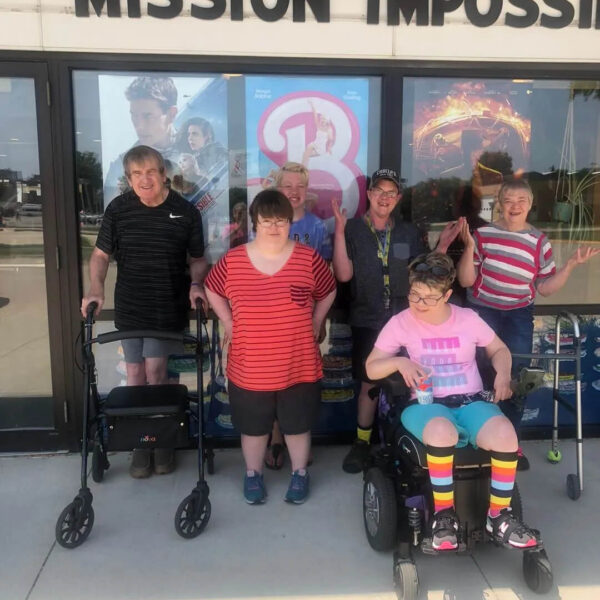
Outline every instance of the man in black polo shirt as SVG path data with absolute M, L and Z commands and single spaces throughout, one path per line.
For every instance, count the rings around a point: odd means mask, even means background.
M 195 305 L 197 299 L 207 302 L 202 284 L 208 268 L 205 258 L 201 218 L 197 209 L 167 187 L 164 159 L 159 152 L 148 146 L 136 146 L 127 152 L 123 159 L 123 166 L 131 190 L 114 199 L 107 207 L 90 261 L 90 289 L 82 301 L 81 310 L 84 317 L 89 302 L 98 302 L 97 316 L 104 304 L 104 284 L 111 254 L 117 262 L 117 277 L 115 289 L 115 327 L 120 330 L 142 329 L 181 332 L 186 327 L 188 307 Z M 123 340 L 128 385 L 167 384 L 167 355 L 181 351 L 178 343 L 145 338 L 139 339 Z M 150 450 L 135 449 L 129 473 L 135 478 L 148 477 L 152 472 L 152 458 Z M 154 453 L 154 471 L 159 474 L 171 472 L 175 468 L 174 453 L 169 449 L 156 449 Z M 185 270 L 189 262 L 190 284 Z
M 395 170 L 382 168 L 373 173 L 368 191 L 369 207 L 364 217 L 348 219 L 335 200 L 332 204 L 335 220 L 333 264 L 336 277 L 341 282 L 351 281 L 350 319 L 353 343 L 353 374 L 361 383 L 358 400 L 357 437 L 343 464 L 344 472 L 355 473 L 362 471 L 370 454 L 370 438 L 376 410 L 376 402 L 369 397 L 369 392 L 374 384 L 366 375 L 365 362 L 374 345 L 380 330 L 392 315 L 407 307 L 408 281 L 408 266 L 410 259 L 428 250 L 421 234 L 416 225 L 392 218 L 392 212 L 401 199 L 401 187 L 398 174 Z M 444 228 L 436 251 L 445 252 L 449 243 L 455 238 L 459 229 L 453 222 Z

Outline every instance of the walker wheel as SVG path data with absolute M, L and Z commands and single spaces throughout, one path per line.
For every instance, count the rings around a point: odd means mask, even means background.
M 214 451 L 211 449 L 205 451 L 206 466 L 208 474 L 212 476 L 215 472 L 214 457 Z
M 580 481 L 578 475 L 574 474 L 567 475 L 566 484 L 568 497 L 573 500 L 578 500 L 581 494 Z
M 63 547 L 69 549 L 75 548 L 82 544 L 88 537 L 92 529 L 94 521 L 94 512 L 91 504 L 85 508 L 83 499 L 77 496 L 61 513 L 56 524 L 55 531 L 56 541 Z
M 418 596 L 418 590 L 419 586 L 417 570 L 415 564 L 410 559 L 397 559 L 394 564 L 394 582 L 396 593 L 398 600 L 416 600 Z
M 99 484 L 103 479 L 105 470 L 109 468 L 110 464 L 108 461 L 106 454 L 98 442 L 95 442 L 92 454 L 92 468 L 91 472 L 93 481 Z
M 547 454 L 547 459 L 550 463 L 555 464 L 561 462 L 562 458 L 562 454 L 560 450 L 554 450 L 549 450 Z
M 196 537 L 202 533 L 208 523 L 211 513 L 211 505 L 207 495 L 205 498 L 202 492 L 193 492 L 182 501 L 176 511 L 174 523 L 177 532 L 182 538 L 191 539 Z
M 526 584 L 534 592 L 541 594 L 547 593 L 552 588 L 553 580 L 552 568 L 544 549 L 538 550 L 524 551 L 523 556 L 523 573 Z

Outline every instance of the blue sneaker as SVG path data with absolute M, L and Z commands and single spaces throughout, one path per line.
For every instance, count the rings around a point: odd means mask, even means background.
M 263 476 L 255 471 L 248 471 L 245 476 L 244 481 L 244 495 L 245 499 L 248 504 L 260 504 L 265 502 L 267 494 L 264 484 Z
M 284 499 L 287 502 L 297 504 L 301 504 L 305 502 L 309 494 L 309 474 L 305 469 L 302 475 L 299 469 L 292 473 L 291 481 Z

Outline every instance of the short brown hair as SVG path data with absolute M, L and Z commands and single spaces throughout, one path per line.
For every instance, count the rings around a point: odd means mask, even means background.
M 131 101 L 138 100 L 155 100 L 160 106 L 163 113 L 166 113 L 169 108 L 177 105 L 177 101 L 178 93 L 172 78 L 170 77 L 142 76 L 135 78 L 125 91 L 126 100 Z
M 140 163 L 154 159 L 158 166 L 160 174 L 165 174 L 166 170 L 165 162 L 160 152 L 149 146 L 143 145 L 139 145 L 130 149 L 123 157 L 123 169 L 128 178 L 130 176 L 130 172 L 129 168 L 131 163 Z
M 445 293 L 451 288 L 456 276 L 456 271 L 452 260 L 445 254 L 438 252 L 432 252 L 428 254 L 423 254 L 414 259 L 409 265 L 409 283 L 411 287 L 415 283 L 421 283 L 433 288 L 439 289 Z
M 273 189 L 268 189 L 262 191 L 257 194 L 252 203 L 249 210 L 254 232 L 256 232 L 258 220 L 258 217 L 286 219 L 291 222 L 293 218 L 293 209 L 289 201 L 285 195 L 277 190 Z
M 303 164 L 295 162 L 290 161 L 281 166 L 277 173 L 276 172 L 274 183 L 275 187 L 280 187 L 282 182 L 283 177 L 285 173 L 298 173 L 302 175 L 304 179 L 306 185 L 308 185 L 309 177 L 309 173 L 307 168 Z

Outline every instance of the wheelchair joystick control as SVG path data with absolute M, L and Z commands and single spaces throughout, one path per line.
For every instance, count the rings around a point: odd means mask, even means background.
M 413 533 L 413 545 L 418 547 L 419 543 L 419 539 L 421 531 L 421 515 L 418 509 L 414 507 L 410 507 L 408 514 L 408 522 L 409 526 Z

